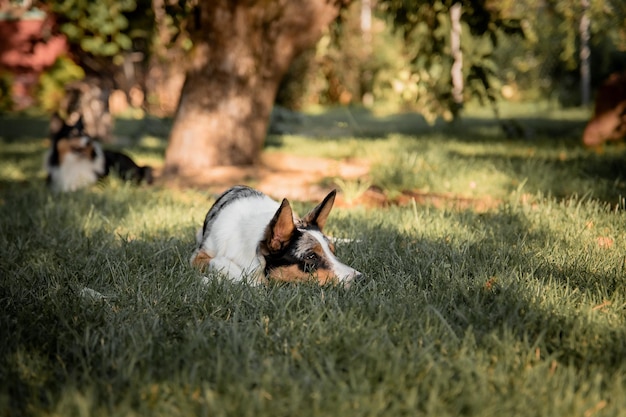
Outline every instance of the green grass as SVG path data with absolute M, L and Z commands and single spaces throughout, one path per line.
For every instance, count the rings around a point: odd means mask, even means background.
M 539 104 L 531 114 L 528 104 L 510 108 L 504 108 L 503 114 L 506 119 L 514 118 L 528 131 L 527 137 L 519 139 L 504 139 L 500 128 L 492 121 L 492 113 L 483 109 L 472 109 L 460 125 L 445 126 L 441 123 L 429 127 L 421 116 L 412 113 L 379 116 L 375 113 L 361 109 L 337 109 L 325 113 L 310 115 L 302 124 L 293 126 L 289 135 L 268 138 L 268 151 L 289 152 L 303 156 L 316 155 L 331 158 L 363 158 L 372 162 L 369 182 L 384 189 L 391 196 L 406 190 L 418 189 L 424 192 L 449 193 L 459 196 L 478 198 L 487 197 L 505 200 L 513 193 L 541 194 L 562 199 L 575 195 L 587 196 L 616 205 L 626 196 L 626 150 L 623 145 L 606 147 L 601 155 L 581 147 L 581 137 L 587 114 L 579 109 L 570 110 L 552 109 Z
M 405 187 L 500 198 L 502 206 L 483 212 L 414 205 L 384 209 L 334 209 L 327 226 L 329 234 L 357 239 L 337 246 L 340 257 L 368 275 L 368 279 L 348 290 L 310 285 L 273 285 L 257 288 L 214 280 L 205 287 L 188 264 L 196 231 L 214 197 L 200 191 L 129 186 L 117 181 L 72 194 L 53 196 L 42 186 L 43 137 L 3 136 L 0 147 L 0 415 L 65 416 L 186 416 L 190 415 L 283 416 L 620 416 L 626 408 L 626 231 L 623 147 L 610 147 L 601 155 L 582 150 L 572 135 L 552 137 L 545 133 L 566 123 L 561 119 L 533 124 L 544 130 L 531 140 L 508 141 L 476 118 L 463 130 L 429 128 L 410 136 L 408 119 L 395 128 L 367 113 L 354 116 L 363 131 L 371 128 L 377 136 L 333 136 L 336 112 L 322 115 L 330 133 L 326 137 L 297 132 L 289 136 L 272 138 L 268 151 L 370 158 L 375 163 L 371 183 L 401 190 Z M 157 160 L 164 138 L 142 135 L 130 150 L 137 159 Z M 300 212 L 309 205 L 295 203 Z M 98 292 L 92 298 L 86 288 Z

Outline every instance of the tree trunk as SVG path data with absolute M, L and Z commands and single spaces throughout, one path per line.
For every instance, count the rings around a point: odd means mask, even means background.
M 372 0 L 361 0 L 361 5 L 360 22 L 364 53 L 367 59 L 371 61 L 372 47 Z M 372 91 L 372 84 L 373 74 L 371 68 L 366 68 L 361 76 L 361 100 L 364 106 L 371 107 L 374 102 L 374 97 Z
M 457 116 L 464 104 L 463 95 L 463 56 L 461 47 L 462 25 L 461 27 L 462 6 L 462 2 L 456 2 L 450 7 L 451 29 L 450 39 L 451 47 L 451 54 L 453 58 L 453 63 L 451 67 L 452 91 L 452 96 L 454 103 L 453 114 Z
M 580 60 L 581 90 L 581 103 L 583 107 L 587 107 L 590 102 L 590 45 L 589 47 L 590 35 L 589 0 L 581 0 L 582 12 L 579 26 L 580 46 L 580 52 L 579 56 Z
M 192 38 L 194 45 L 165 157 L 165 174 L 193 173 L 215 166 L 254 164 L 258 160 L 265 138 L 271 111 L 279 83 L 296 55 L 315 44 L 325 27 L 336 18 L 341 5 L 339 0 L 260 0 L 256 1 L 200 0 Z

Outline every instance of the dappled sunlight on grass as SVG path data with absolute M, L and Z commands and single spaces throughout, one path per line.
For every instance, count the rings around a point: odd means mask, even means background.
M 163 150 L 164 146 L 164 142 L 162 138 L 158 138 L 154 136 L 146 135 L 141 138 L 137 144 L 137 146 L 141 147 L 142 148 L 152 149 Z
M 308 158 L 275 159 L 284 164 L 305 161 L 320 164 L 339 159 L 362 159 L 372 164 L 369 173 L 352 178 L 324 178 L 324 186 L 340 188 L 355 204 L 335 204 L 324 231 L 335 238 L 338 257 L 368 276 L 348 290 L 331 286 L 276 284 L 261 287 L 233 284 L 210 273 L 208 283 L 188 264 L 197 232 L 216 197 L 208 188 L 169 187 L 164 184 L 134 186 L 114 177 L 96 186 L 73 193 L 53 194 L 44 188 L 41 166 L 46 141 L 42 138 L 0 141 L 0 326 L 8 335 L 0 344 L 0 414 L 59 415 L 416 415 L 514 415 L 518 416 L 553 415 L 617 415 L 626 408 L 625 236 L 626 224 L 624 148 L 610 145 L 602 155 L 583 149 L 572 136 L 511 140 L 496 136 L 463 135 L 454 130 L 416 134 L 394 131 L 376 137 L 287 135 L 271 138 L 267 153 L 298 154 Z M 146 134 L 130 139 L 125 150 L 142 161 L 161 162 L 166 136 Z M 362 206 L 358 198 L 368 186 L 382 188 L 388 195 L 408 189 L 415 192 L 400 205 Z M 423 203 L 418 196 L 445 198 L 497 199 L 497 204 L 483 206 Z M 312 206 L 306 201 L 292 201 L 295 212 L 303 213 Z
M 21 182 L 25 181 L 28 177 L 24 170 L 15 163 L 5 162 L 0 167 L 0 177 L 4 181 L 11 182 L 15 181 L 16 182 Z

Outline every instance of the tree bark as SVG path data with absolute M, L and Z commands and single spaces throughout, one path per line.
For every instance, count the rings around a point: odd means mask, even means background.
M 297 54 L 314 45 L 321 35 L 324 28 L 337 17 L 343 0 L 268 0 L 244 1 L 222 0 L 199 0 L 194 30 L 191 34 L 194 46 L 192 51 L 165 158 L 165 174 L 195 172 L 216 166 L 249 165 L 258 161 L 265 139 L 269 118 L 279 83 Z
M 464 104 L 463 95 L 463 55 L 461 47 L 462 25 L 461 27 L 462 6 L 462 2 L 455 2 L 450 8 L 451 30 L 450 38 L 451 48 L 451 54 L 453 58 L 453 63 L 451 67 L 452 91 L 452 96 L 454 103 L 454 111 L 455 117 L 459 113 Z
M 581 103 L 583 107 L 587 107 L 590 102 L 590 45 L 589 47 L 590 35 L 589 0 L 581 0 L 582 12 L 579 26 L 580 46 L 580 51 L 579 56 L 580 60 L 581 90 Z

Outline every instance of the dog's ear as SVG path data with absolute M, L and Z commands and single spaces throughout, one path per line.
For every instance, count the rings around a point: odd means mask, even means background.
M 336 190 L 333 190 L 328 194 L 320 204 L 310 211 L 307 215 L 302 218 L 303 225 L 308 225 L 317 226 L 321 232 L 324 227 L 327 219 L 333 206 L 336 194 Z
M 50 138 L 54 138 L 63 128 L 65 124 L 63 120 L 60 115 L 56 112 L 51 116 L 51 118 L 49 127 L 50 133 L 49 131 L 50 137 Z
M 292 209 L 287 199 L 283 199 L 282 203 L 267 227 L 264 240 L 265 245 L 269 253 L 280 251 L 291 238 L 295 228 Z
M 81 134 L 85 134 L 86 132 L 84 119 L 82 114 L 79 113 L 78 119 L 76 121 L 73 127 L 78 130 Z
M 80 129 L 83 129 L 83 118 L 81 113 L 76 111 L 71 113 L 70 113 L 66 119 L 65 123 L 69 126 Z

